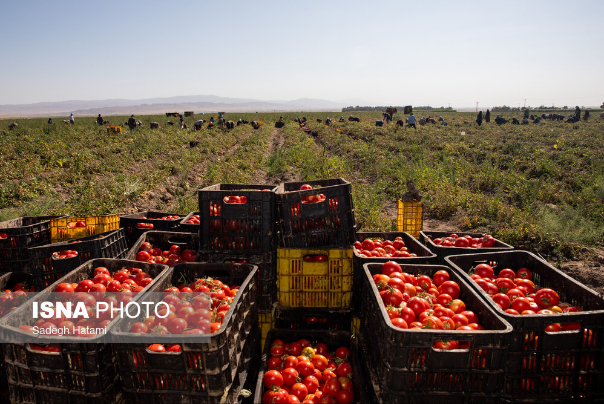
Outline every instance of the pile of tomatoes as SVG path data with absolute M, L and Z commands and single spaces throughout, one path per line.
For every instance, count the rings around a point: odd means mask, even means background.
M 492 299 L 506 313 L 514 315 L 550 315 L 573 312 L 581 312 L 581 308 L 561 302 L 557 292 L 549 288 L 541 288 L 532 281 L 532 271 L 527 268 L 521 268 L 515 271 L 509 268 L 502 269 L 496 276 L 492 267 L 484 262 L 471 269 L 471 277 Z M 580 323 L 554 323 L 546 326 L 546 331 L 554 332 L 580 329 Z
M 71 302 L 74 306 L 81 302 L 85 305 L 88 317 L 75 315 L 71 319 L 57 313 L 54 318 L 38 320 L 34 325 L 43 330 L 45 335 L 58 335 L 53 329 L 61 328 L 64 334 L 83 337 L 93 337 L 98 334 L 88 333 L 86 329 L 99 328 L 104 329 L 115 317 L 118 312 L 113 312 L 109 309 L 104 311 L 96 311 L 97 303 L 103 301 L 113 308 L 120 307 L 120 302 L 125 305 L 132 301 L 134 297 L 153 281 L 153 277 L 139 268 L 123 267 L 111 275 L 107 267 L 96 267 L 93 273 L 93 278 L 83 280 L 78 283 L 59 283 L 54 290 L 56 301 Z M 33 326 L 23 325 L 19 329 L 34 333 Z
M 393 326 L 403 329 L 426 329 L 471 331 L 484 329 L 479 323 L 478 317 L 474 312 L 467 310 L 465 302 L 460 299 L 460 285 L 449 279 L 449 273 L 444 270 L 437 271 L 432 278 L 426 275 L 414 276 L 403 271 L 398 263 L 390 261 L 382 265 L 382 273 L 373 275 L 373 279 L 390 320 Z M 445 349 L 465 348 L 468 342 L 450 341 L 438 341 L 434 344 L 434 348 Z
M 309 340 L 303 339 L 287 344 L 278 339 L 272 342 L 270 350 L 270 357 L 267 362 L 268 371 L 264 374 L 263 383 L 266 390 L 262 398 L 262 403 L 334 403 L 342 404 L 354 402 L 352 375 L 352 367 L 349 361 L 350 351 L 347 347 L 339 346 L 332 354 L 324 343 L 319 343 L 312 347 Z
M 224 203 L 233 204 L 243 204 L 247 203 L 248 199 L 246 196 L 237 196 L 233 195 L 235 196 L 226 196 L 222 199 Z
M 165 346 L 161 344 L 150 344 L 147 349 L 154 352 L 181 352 L 182 350 L 181 346 L 177 344 L 168 344 Z
M 56 260 L 61 259 L 72 258 L 78 256 L 78 251 L 72 250 L 62 250 L 64 251 L 57 252 L 53 252 L 52 255 L 52 259 Z
M 0 293 L 0 318 L 15 309 L 27 300 L 27 292 L 33 292 L 33 287 L 29 288 L 29 291 L 27 285 L 23 283 L 18 283 L 11 289 L 7 289 Z
M 497 241 L 497 240 L 490 235 L 486 235 L 480 238 L 474 238 L 469 235 L 463 236 L 459 236 L 454 233 L 449 236 L 442 238 L 436 238 L 432 240 L 433 244 L 443 247 L 472 248 L 487 248 L 494 247 Z
M 189 249 L 182 250 L 179 245 L 171 245 L 168 250 L 162 251 L 160 248 L 154 247 L 148 242 L 143 242 L 136 256 L 137 261 L 162 264 L 172 266 L 178 263 L 187 262 L 195 262 L 197 252 Z
M 164 297 L 162 301 L 168 305 L 160 305 L 157 317 L 153 315 L 148 317 L 142 322 L 133 323 L 130 333 L 169 334 L 211 334 L 219 330 L 230 307 L 234 298 L 239 290 L 239 286 L 229 286 L 219 280 L 210 278 L 196 280 L 190 284 L 184 284 L 178 287 L 170 287 L 164 290 Z
M 200 215 L 192 215 L 186 222 L 187 224 L 191 224 L 198 225 L 200 224 Z
M 410 253 L 403 240 L 402 237 L 397 237 L 394 241 L 387 240 L 373 239 L 366 238 L 362 243 L 358 241 L 354 243 L 354 247 L 358 254 L 362 257 L 417 257 L 416 253 Z

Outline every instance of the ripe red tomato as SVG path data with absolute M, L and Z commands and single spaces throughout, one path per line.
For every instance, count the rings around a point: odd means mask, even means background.
M 459 298 L 460 294 L 460 288 L 458 284 L 456 282 L 452 281 L 446 281 L 440 285 L 438 289 L 440 293 L 448 294 L 449 295 L 454 299 L 455 299 Z
M 265 386 L 267 389 L 272 389 L 274 385 L 275 386 L 279 388 L 283 386 L 283 381 L 284 383 L 283 376 L 278 371 L 274 370 L 270 370 L 265 373 L 265 374 L 263 378 L 263 382 Z
M 553 290 L 548 288 L 543 288 L 536 292 L 535 297 L 535 301 L 537 305 L 541 308 L 546 308 L 551 306 L 555 306 L 559 304 L 559 297 L 557 293 Z
M 149 329 L 146 324 L 141 322 L 136 322 L 138 323 L 134 323 L 130 331 L 132 333 L 141 333 L 143 334 L 148 332 L 150 330 Z
M 489 265 L 484 263 L 478 265 L 474 268 L 474 272 L 478 275 L 483 278 L 494 278 L 494 272 L 493 268 Z
M 152 344 L 147 348 L 151 351 L 158 352 L 163 352 L 165 351 L 165 347 L 161 344 Z
M 393 273 L 398 272 L 398 273 L 402 273 L 402 269 L 400 265 L 397 263 L 393 261 L 389 261 L 385 263 L 384 263 L 382 267 L 382 274 L 389 276 Z

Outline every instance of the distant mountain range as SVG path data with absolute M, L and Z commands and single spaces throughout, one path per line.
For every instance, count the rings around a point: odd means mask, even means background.
M 289 101 L 266 101 L 254 99 L 234 98 L 221 97 L 213 95 L 195 95 L 131 100 L 123 99 L 91 100 L 76 100 L 56 102 L 48 102 L 28 104 L 20 104 L 0 105 L 0 116 L 9 117 L 66 116 L 72 113 L 76 116 L 114 115 L 123 115 L 138 114 L 142 115 L 157 114 L 174 111 L 175 112 L 192 111 L 196 113 L 217 112 L 222 111 L 226 112 L 285 111 L 339 111 L 344 107 L 351 105 L 344 102 L 336 102 L 319 99 L 302 98 Z M 355 105 L 363 105 L 356 102 Z

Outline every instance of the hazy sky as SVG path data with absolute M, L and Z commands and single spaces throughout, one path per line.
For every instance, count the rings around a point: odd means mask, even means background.
M 0 32 L 0 105 L 69 100 L 129 99 L 202 94 L 268 100 L 291 100 L 304 97 L 382 105 L 422 105 L 464 107 L 506 105 L 549 106 L 600 105 L 604 100 L 604 51 L 600 48 L 604 35 L 604 1 L 427 1 L 378 0 L 264 1 L 260 0 L 186 1 L 127 0 L 123 1 L 74 1 L 23 0 L 2 2 Z

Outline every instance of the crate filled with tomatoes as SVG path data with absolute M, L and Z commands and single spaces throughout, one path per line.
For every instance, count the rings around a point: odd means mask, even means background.
M 28 271 L 34 275 L 34 284 L 40 290 L 49 286 L 60 278 L 89 260 L 99 258 L 124 258 L 128 250 L 123 228 L 108 232 L 73 240 L 33 247 L 30 250 L 32 258 L 30 267 Z
M 27 217 L 20 217 L 13 219 L 0 222 L 0 273 L 25 271 L 29 268 L 31 256 L 29 249 L 31 247 L 48 244 L 51 242 L 51 235 L 50 224 L 51 220 L 61 216 L 47 216 L 31 217 Z
M 604 400 L 602 360 L 604 356 L 604 300 L 602 296 L 578 282 L 535 255 L 526 251 L 511 251 L 505 252 L 450 256 L 446 261 L 475 289 L 493 310 L 513 326 L 506 366 L 508 370 L 505 380 L 503 395 L 511 399 L 568 400 L 582 397 L 589 400 Z
M 458 274 L 446 266 L 417 264 L 400 264 L 390 262 L 385 264 L 371 263 L 364 265 L 361 320 L 359 332 L 359 346 L 368 362 L 369 372 L 380 402 L 399 403 L 434 402 L 447 396 L 450 402 L 467 402 L 470 398 L 476 402 L 488 402 L 496 399 L 502 388 L 505 371 L 504 367 L 508 340 L 512 327 L 484 302 L 473 288 Z
M 196 262 L 198 257 L 197 247 L 199 239 L 199 235 L 192 233 L 162 231 L 149 231 L 142 234 L 125 256 L 128 259 L 145 262 L 167 264 L 165 265 L 172 266 L 178 263 L 189 262 Z
M 120 226 L 120 214 L 108 214 L 108 215 L 81 217 L 76 217 L 66 216 L 52 219 L 50 224 L 51 228 L 51 242 L 54 243 L 66 241 L 74 239 L 79 239 L 97 234 L 105 233 L 110 231 L 117 230 Z
M 124 228 L 127 242 L 129 247 L 133 246 L 144 232 L 151 231 L 178 231 L 184 216 L 179 214 L 151 211 L 144 211 L 126 215 L 120 217 L 120 222 L 119 227 Z
M 352 300 L 353 272 L 353 252 L 351 248 L 311 249 L 277 248 L 277 300 L 279 305 L 285 308 L 315 307 L 328 308 L 349 308 Z
M 356 240 L 353 247 L 354 259 L 354 284 L 353 305 L 356 312 L 360 313 L 360 298 L 363 270 L 364 263 L 384 263 L 388 261 L 410 264 L 423 264 L 436 263 L 437 256 L 425 246 L 407 232 L 356 232 Z
M 340 178 L 302 182 L 287 182 L 279 186 L 276 193 L 277 201 L 279 236 L 279 246 L 289 248 L 314 248 L 347 247 L 354 243 L 356 228 L 351 184 L 346 180 Z
M 225 392 L 238 388 L 237 382 L 242 363 L 251 350 L 245 347 L 249 341 L 259 335 L 255 275 L 257 268 L 251 265 L 194 263 L 179 263 L 170 268 L 165 276 L 141 300 L 160 306 L 157 316 L 141 312 L 138 316 L 122 319 L 111 332 L 124 386 L 124 395 L 131 402 L 164 402 L 168 403 L 191 402 L 218 403 Z
M 345 331 L 289 330 L 276 329 L 269 332 L 266 340 L 254 395 L 254 403 L 274 403 L 278 402 L 289 403 L 297 402 L 366 403 L 372 402 L 371 394 L 367 390 L 367 384 L 362 372 L 354 339 L 350 333 Z
M 201 224 L 200 245 L 200 250 L 207 252 L 224 252 L 254 254 L 272 253 L 276 244 L 275 185 L 225 184 L 216 184 L 211 186 L 198 190 L 200 219 Z
M 142 292 L 161 279 L 168 269 L 165 265 L 143 263 L 126 260 L 104 259 L 93 259 L 80 266 L 0 320 L 0 329 L 3 341 L 12 342 L 2 345 L 7 371 L 11 402 L 58 403 L 76 401 L 107 403 L 114 402 L 119 391 L 119 376 L 117 370 L 117 362 L 106 334 L 117 322 L 118 313 L 112 311 L 109 307 L 119 307 L 119 303 L 137 302 L 142 296 Z M 67 312 L 60 311 L 58 306 L 69 307 Z M 70 302 L 75 309 L 70 311 Z M 46 319 L 41 312 L 46 311 Z
M 437 255 L 439 263 L 444 264 L 444 258 L 449 255 L 470 254 L 478 252 L 495 252 L 500 251 L 513 250 L 513 247 L 495 238 L 492 235 L 481 233 L 449 232 L 441 231 L 420 231 L 420 241 L 425 244 L 428 249 Z
M 201 218 L 199 212 L 191 212 L 181 220 L 180 227 L 179 225 L 178 231 L 185 232 L 195 233 L 199 233 L 201 228 Z

